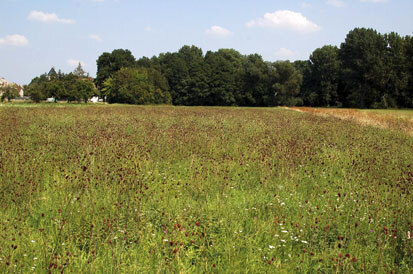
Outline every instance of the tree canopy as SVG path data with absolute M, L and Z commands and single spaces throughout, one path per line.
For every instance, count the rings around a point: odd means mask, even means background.
M 171 98 L 169 92 L 161 89 L 158 81 L 163 81 L 155 78 L 160 74 L 151 74 L 146 68 L 122 68 L 104 82 L 104 87 L 103 89 L 107 97 L 109 103 L 117 103 L 144 104 L 167 104 L 171 103 Z
M 49 72 L 34 78 L 29 85 L 26 86 L 25 90 L 34 102 L 39 102 L 48 98 L 53 98 L 57 100 L 76 101 L 82 101 L 87 102 L 90 97 L 98 94 L 98 90 L 96 89 L 92 78 L 88 77 L 86 72 L 85 72 L 82 67 L 80 63 L 73 73 L 65 74 L 60 71 L 57 73 L 54 67 L 51 68 Z
M 204 53 L 199 47 L 185 45 L 176 52 L 162 53 L 151 58 L 145 57 L 136 60 L 129 49 L 115 49 L 111 53 L 105 52 L 97 60 L 97 74 L 94 80 L 99 92 L 94 88 L 88 75 L 79 64 L 73 73 L 65 74 L 52 68 L 48 73 L 35 78 L 26 90 L 33 100 L 38 101 L 50 97 L 72 101 L 85 100 L 90 96 L 98 94 L 112 103 L 148 104 L 169 103 L 176 105 L 256 106 L 299 105 L 326 107 L 389 108 L 413 108 L 413 40 L 411 36 L 403 37 L 396 33 L 380 34 L 375 29 L 355 28 L 349 32 L 340 47 L 327 45 L 313 51 L 308 60 L 267 62 L 258 54 L 243 55 L 235 49 L 221 49 Z
M 15 84 L 11 84 L 0 87 L 0 99 L 2 102 L 6 99 L 9 101 L 19 96 L 19 89 L 17 85 Z

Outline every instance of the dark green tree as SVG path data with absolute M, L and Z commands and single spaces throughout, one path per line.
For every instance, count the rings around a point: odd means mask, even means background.
M 273 82 L 272 86 L 274 94 L 273 96 L 274 105 L 279 105 L 294 106 L 303 104 L 302 98 L 299 97 L 300 90 L 300 86 L 302 82 L 302 76 L 300 72 L 295 68 L 293 64 L 288 61 L 277 61 L 279 62 L 272 63 L 270 67 L 271 71 L 271 78 Z
M 384 36 L 372 29 L 357 28 L 349 32 L 343 44 L 342 42 L 339 52 L 339 57 L 342 65 L 341 70 L 341 82 L 342 86 L 340 93 L 341 100 L 346 106 L 364 108 L 379 107 L 383 97 L 386 93 L 385 88 L 387 80 L 385 59 L 386 61 L 387 42 Z
M 308 60 L 299 60 L 294 62 L 294 65 L 297 71 L 301 74 L 303 78 L 302 83 L 300 89 L 300 93 L 299 97 L 303 99 L 303 104 L 307 106 L 313 106 L 317 105 L 318 96 L 316 92 L 314 92 L 314 85 L 312 69 L 311 62 Z
M 206 67 L 204 63 L 204 58 L 203 53 L 201 49 L 194 46 L 185 46 L 180 49 L 178 53 L 185 61 L 188 68 L 188 77 L 184 80 L 185 86 L 184 93 L 187 97 L 186 105 L 205 105 L 204 101 L 208 94 L 209 90 L 208 81 L 208 77 L 206 71 Z
M 116 72 L 120 70 L 121 68 L 134 67 L 136 66 L 135 58 L 129 50 L 120 49 L 116 49 L 109 53 L 105 52 L 98 58 L 97 63 L 97 73 L 95 83 L 98 89 L 102 88 L 105 81 Z
M 340 62 L 338 56 L 338 48 L 335 46 L 324 46 L 324 47 L 317 49 L 311 54 L 310 58 L 312 78 L 312 92 L 316 94 L 316 101 L 311 103 L 316 106 L 340 106 L 341 104 L 339 100 L 338 93 L 339 76 Z
M 49 82 L 47 74 L 42 74 L 41 76 L 33 78 L 31 82 L 25 89 L 25 93 L 35 102 L 39 102 L 48 98 L 47 89 L 48 91 L 48 82 Z
M 398 106 L 404 107 L 406 102 L 406 91 L 408 87 L 409 75 L 407 59 L 407 40 L 396 33 L 385 34 L 385 38 L 388 44 L 387 49 L 385 63 L 386 77 L 385 88 L 385 92 L 382 96 L 380 106 L 386 108 L 390 107 L 394 108 Z
M 73 74 L 74 73 L 70 73 L 66 75 L 62 81 L 64 88 L 64 93 L 59 96 L 59 99 L 67 100 L 69 102 L 77 101 L 81 101 L 82 97 L 77 85 L 78 83 L 79 77 Z
M 0 99 L 2 102 L 6 99 L 9 101 L 19 96 L 19 89 L 17 85 L 13 84 L 11 84 L 1 87 L 0 88 Z
M 186 85 L 185 80 L 189 78 L 189 70 L 186 63 L 184 59 L 180 57 L 178 53 L 166 53 L 159 56 L 161 67 L 161 72 L 166 78 L 170 87 L 170 90 L 172 98 L 172 103 L 175 105 L 185 105 L 188 100 L 188 96 L 185 93 L 185 89 Z
M 207 66 L 209 87 L 209 91 L 205 97 L 205 101 L 207 105 L 217 105 L 228 106 L 237 105 L 237 98 L 242 98 L 242 95 L 236 95 L 241 92 L 242 85 L 241 77 L 243 57 L 239 52 L 233 49 L 221 49 L 216 52 L 208 51 L 205 57 L 205 62 Z
M 408 83 L 406 89 L 402 90 L 401 93 L 400 99 L 404 102 L 400 104 L 402 107 L 413 108 L 413 37 L 411 36 L 407 36 L 405 37 L 406 57 L 406 70 L 408 74 Z
M 97 91 L 93 82 L 86 78 L 87 79 L 77 79 L 76 86 L 77 92 L 79 93 L 79 97 L 86 103 L 88 102 L 88 98 L 89 99 L 94 95 L 95 95 Z
M 237 105 L 244 106 L 267 106 L 271 105 L 273 98 L 273 94 L 271 90 L 269 75 L 269 68 L 267 63 L 265 63 L 261 56 L 257 54 L 252 54 L 242 58 L 242 70 L 240 71 L 240 75 L 242 86 L 241 90 L 236 92 L 236 97 Z
M 105 81 L 103 90 L 107 96 L 109 103 L 147 104 L 167 104 L 171 102 L 171 98 L 169 92 L 165 92 L 155 86 L 155 84 L 150 79 L 148 71 L 143 68 L 122 68 L 122 69 L 109 78 Z
M 49 80 L 57 80 L 59 78 L 57 73 L 54 67 L 52 67 L 49 72 L 48 75 Z
M 64 85 L 62 80 L 58 80 L 56 79 L 54 80 L 50 80 L 47 82 L 45 90 L 46 94 L 47 97 L 50 98 L 52 97 L 56 99 L 60 99 L 64 97 L 66 93 Z

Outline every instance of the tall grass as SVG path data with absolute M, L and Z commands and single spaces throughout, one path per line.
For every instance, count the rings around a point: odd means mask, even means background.
M 359 272 L 380 273 L 389 272 L 410 273 L 413 268 L 413 245 L 408 233 L 412 233 L 413 138 L 404 133 L 363 126 L 348 121 L 277 109 L 94 106 L 72 107 L 0 108 L 0 272 L 121 272 L 128 273 L 151 272 L 249 272 L 254 273 L 277 272 Z

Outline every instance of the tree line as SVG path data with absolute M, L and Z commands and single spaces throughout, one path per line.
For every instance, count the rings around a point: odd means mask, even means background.
M 325 46 L 315 50 L 307 61 L 296 61 L 295 65 L 303 76 L 303 81 L 301 86 L 300 95 L 305 105 L 314 106 L 338 106 L 362 108 L 413 108 L 413 39 L 410 35 L 403 37 L 396 33 L 381 34 L 372 29 L 357 28 L 349 32 L 345 40 L 339 48 L 334 46 Z
M 219 106 L 275 106 L 280 105 L 299 106 L 375 108 L 413 108 L 413 40 L 411 36 L 403 37 L 396 33 L 382 34 L 373 29 L 355 28 L 349 32 L 340 47 L 328 45 L 317 49 L 310 55 L 309 60 L 291 62 L 285 61 L 267 62 L 258 54 L 243 55 L 234 49 L 221 49 L 204 53 L 201 49 L 195 46 L 184 46 L 176 52 L 162 53 L 151 58 L 143 57 L 137 60 L 128 49 L 116 49 L 110 53 L 106 52 L 97 59 L 97 74 L 94 80 L 97 90 L 93 86 L 88 77 L 78 71 L 66 75 L 52 71 L 34 79 L 28 87 L 29 94 L 35 98 L 55 97 L 71 100 L 85 99 L 95 94 L 104 98 L 110 103 L 196 105 Z
M 33 79 L 30 84 L 24 87 L 26 93 L 35 102 L 39 102 L 51 97 L 55 100 L 62 100 L 70 102 L 77 101 L 82 101 L 87 102 L 92 96 L 100 94 L 99 93 L 94 84 L 94 79 L 90 77 L 83 69 L 80 63 L 74 71 L 67 74 L 63 73 L 59 70 L 57 73 L 53 66 L 48 73 L 45 73 Z
M 110 103 L 135 103 L 134 98 L 140 98 L 138 103 L 171 103 L 175 105 L 185 105 L 190 106 L 199 105 L 222 106 L 255 106 L 290 105 L 302 104 L 302 100 L 298 96 L 302 79 L 302 75 L 291 62 L 265 62 L 260 55 L 256 54 L 245 56 L 233 49 L 221 49 L 216 52 L 209 51 L 204 55 L 201 49 L 194 46 L 183 46 L 178 52 L 161 54 L 150 59 L 146 57 L 136 60 L 129 50 L 118 49 L 110 53 L 103 53 L 97 61 L 97 75 L 95 82 L 98 88 Z M 124 75 L 126 71 L 140 75 L 145 75 L 148 88 L 135 88 L 142 80 L 137 80 L 137 75 L 133 78 L 128 78 Z M 149 97 L 137 95 L 141 93 L 148 94 L 154 93 L 155 101 Z M 132 80 L 137 84 L 131 85 Z M 118 83 L 116 88 L 113 83 Z

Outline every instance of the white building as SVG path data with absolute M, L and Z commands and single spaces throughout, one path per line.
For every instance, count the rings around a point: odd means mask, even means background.
M 13 85 L 13 84 L 17 86 L 19 91 L 19 97 L 23 97 L 24 96 L 24 92 L 23 87 L 15 83 L 8 82 L 5 78 L 0 78 L 0 87 L 8 86 L 9 85 Z M 0 97 L 2 95 L 1 91 L 0 93 Z
M 90 102 L 94 103 L 98 103 L 99 101 L 99 97 L 97 96 L 93 96 L 90 100 Z

